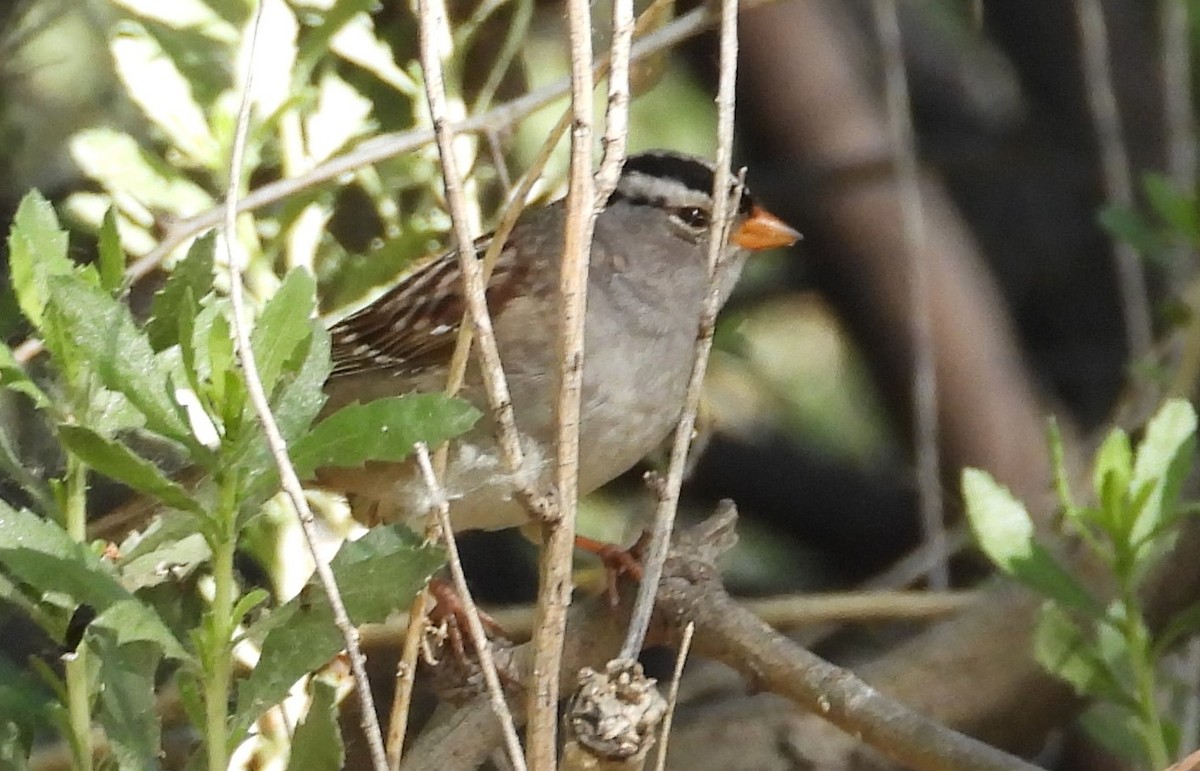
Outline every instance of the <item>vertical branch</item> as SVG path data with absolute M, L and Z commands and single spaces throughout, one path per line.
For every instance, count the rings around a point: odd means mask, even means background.
M 695 630 L 694 622 L 688 621 L 682 634 L 672 680 L 667 699 L 667 710 L 664 716 L 661 729 L 655 767 L 656 771 L 666 771 L 667 751 L 674 715 L 678 701 L 681 680 Z
M 700 400 L 702 383 L 712 345 L 713 330 L 720 300 L 716 269 L 725 251 L 731 219 L 738 209 L 731 205 L 730 192 L 738 40 L 737 35 L 738 0 L 721 0 L 720 67 L 717 101 L 718 113 L 718 145 L 714 179 L 712 224 L 710 229 L 708 259 L 709 290 L 698 323 L 696 350 L 681 416 L 674 435 L 666 479 L 657 485 L 658 497 L 650 543 L 646 554 L 643 579 L 639 587 L 629 628 L 618 656 L 631 659 L 637 657 L 644 641 L 667 554 Z
M 442 0 L 418 0 L 420 55 L 430 113 L 441 158 L 446 198 L 452 221 L 471 325 L 479 338 L 480 363 L 488 399 L 498 431 L 498 441 L 501 457 L 508 471 L 518 478 L 524 465 L 524 457 L 515 423 L 510 395 L 504 374 L 485 297 L 485 280 L 477 259 L 473 235 L 470 230 L 468 208 L 463 189 L 463 179 L 457 164 L 454 149 L 455 134 L 448 117 L 448 108 L 442 72 L 442 60 L 438 50 L 439 31 L 445 28 L 446 10 Z M 517 491 L 518 496 L 529 505 L 535 506 L 536 493 L 526 488 Z
M 912 321 L 913 353 L 912 394 L 915 450 L 920 514 L 924 538 L 929 547 L 932 558 L 927 576 L 931 588 L 941 590 L 948 586 L 947 549 L 940 475 L 938 397 L 931 289 L 918 165 L 909 104 L 909 91 L 904 63 L 901 33 L 895 0 L 874 0 L 874 16 L 881 47 L 885 79 L 885 90 L 894 169 L 899 195 L 909 278 L 909 298 Z
M 1079 27 L 1084 73 L 1108 202 L 1126 208 L 1134 206 L 1134 197 L 1128 153 L 1123 138 L 1120 117 L 1112 81 L 1107 30 L 1102 8 L 1098 0 L 1074 0 Z M 1118 278 L 1127 343 L 1131 359 L 1140 360 L 1148 353 L 1152 342 L 1152 329 L 1145 276 L 1138 256 L 1131 246 L 1119 239 L 1113 244 L 1116 274 Z
M 1189 195 L 1194 193 L 1197 157 L 1196 126 L 1192 103 L 1190 29 L 1187 3 L 1183 0 L 1163 0 L 1160 9 L 1160 25 L 1162 41 L 1162 64 L 1169 174 L 1178 191 Z
M 234 248 L 238 202 L 250 115 L 250 89 L 264 4 L 259 1 L 252 22 L 236 127 L 231 154 L 228 187 L 223 210 L 223 229 L 229 269 L 229 295 L 237 355 L 242 366 L 248 395 L 261 424 L 268 445 L 279 470 L 282 486 L 297 513 L 321 583 L 329 599 L 335 623 L 344 638 L 360 701 L 362 726 L 368 742 L 374 771 L 387 771 L 384 745 L 356 629 L 348 615 L 331 569 L 316 547 L 319 537 L 313 515 L 288 452 L 288 448 L 271 411 L 252 350 L 244 304 L 241 265 Z
M 596 175 L 596 209 L 600 210 L 617 185 L 622 164 L 626 153 L 630 96 L 630 58 L 635 24 L 632 0 L 613 0 L 612 23 L 612 37 L 609 56 L 608 95 L 605 123 L 605 133 L 602 140 L 603 154 L 599 170 Z
M 517 731 L 502 688 L 488 638 L 481 622 L 479 612 L 470 593 L 459 556 L 450 518 L 448 501 L 435 476 L 428 449 L 423 442 L 415 446 L 416 456 L 423 480 L 431 496 L 437 521 L 447 548 L 448 561 L 455 588 L 466 612 L 470 636 L 480 661 L 480 665 L 487 687 L 491 706 L 502 728 L 509 759 L 515 771 L 524 771 L 525 767 Z
M 572 585 L 571 573 L 578 489 L 579 422 L 584 350 L 584 328 L 589 260 L 595 217 L 595 195 L 592 174 L 592 100 L 593 84 L 590 6 L 588 0 L 567 0 L 572 92 L 571 159 L 559 292 L 558 358 L 560 379 L 555 407 L 555 487 L 560 517 L 543 523 L 543 548 L 540 559 L 538 609 L 534 633 L 535 661 L 529 697 L 528 765 L 536 771 L 548 771 L 556 767 L 556 728 L 561 658 Z

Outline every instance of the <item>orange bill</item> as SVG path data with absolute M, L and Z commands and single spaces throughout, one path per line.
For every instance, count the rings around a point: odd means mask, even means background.
M 729 238 L 731 242 L 741 248 L 754 251 L 789 246 L 801 238 L 801 234 L 777 217 L 758 206 L 753 206 L 749 216 L 734 231 Z

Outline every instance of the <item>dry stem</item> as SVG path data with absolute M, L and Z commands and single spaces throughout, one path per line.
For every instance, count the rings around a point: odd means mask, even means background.
M 250 90 L 263 7 L 261 1 L 256 9 L 251 28 L 248 54 L 231 156 L 229 179 L 223 214 L 229 274 L 229 293 L 233 328 L 238 357 L 243 369 L 246 388 L 279 471 L 282 486 L 297 513 L 321 583 L 329 599 L 335 623 L 344 638 L 361 706 L 361 718 L 375 771 L 387 771 L 384 746 L 356 630 L 347 613 L 331 569 L 317 549 L 318 538 L 314 518 L 296 471 L 290 460 L 286 443 L 271 412 L 252 349 L 244 304 L 241 268 L 233 245 L 237 237 L 236 227 L 238 200 L 250 114 Z
M 469 590 L 459 556 L 449 514 L 449 507 L 446 497 L 435 476 L 427 447 L 421 442 L 415 445 L 416 457 L 425 483 L 434 501 L 434 508 L 447 550 L 448 562 L 455 588 L 464 607 L 472 643 L 475 649 L 486 684 L 490 705 L 500 723 L 505 742 L 509 760 L 517 771 L 524 771 L 525 766 L 517 731 L 500 682 L 490 644 L 480 618 L 478 609 Z
M 1099 0 L 1075 0 L 1081 43 L 1081 52 L 1088 99 L 1095 131 L 1106 193 L 1109 203 L 1128 208 L 1135 202 L 1128 153 L 1123 137 L 1120 117 L 1112 80 L 1109 45 L 1104 13 Z M 1129 244 L 1117 238 L 1113 244 L 1116 272 L 1119 283 L 1127 343 L 1131 358 L 1137 362 L 1149 353 L 1152 342 L 1152 329 L 1146 281 L 1138 255 Z
M 913 343 L 912 395 L 919 506 L 924 538 L 933 556 L 927 575 L 931 588 L 942 590 L 949 586 L 947 542 L 944 520 L 939 446 L 938 393 L 929 268 L 925 247 L 925 225 L 913 128 L 909 107 L 909 91 L 903 56 L 901 32 L 895 0 L 874 0 L 874 16 L 881 47 L 885 78 L 885 90 L 893 160 L 903 221 L 904 247 L 907 257 Z
M 713 330 L 720 300 L 717 278 L 719 261 L 723 258 L 732 216 L 738 209 L 730 206 L 730 168 L 732 156 L 737 55 L 737 0 L 721 0 L 720 69 L 717 101 L 718 109 L 718 146 L 714 177 L 712 222 L 709 234 L 708 270 L 709 289 L 699 320 L 695 355 L 681 415 L 674 435 L 666 479 L 659 487 L 659 499 L 644 563 L 644 577 L 639 589 L 634 612 L 620 654 L 621 658 L 636 658 L 644 641 L 668 550 L 700 401 L 702 384 L 712 343 Z

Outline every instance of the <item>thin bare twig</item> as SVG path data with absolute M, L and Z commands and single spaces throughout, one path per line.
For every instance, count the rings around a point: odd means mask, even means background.
M 605 132 L 602 141 L 603 154 L 600 167 L 596 174 L 596 209 L 600 211 L 617 185 L 627 146 L 630 96 L 630 57 L 635 24 L 632 0 L 613 0 L 611 36 L 609 57 L 608 98 L 605 119 Z
M 251 106 L 250 95 L 255 56 L 263 9 L 261 1 L 257 6 L 252 24 L 236 127 L 231 154 L 229 180 L 223 213 L 229 275 L 229 294 L 237 354 L 243 370 L 247 391 L 278 469 L 283 488 L 297 513 L 321 583 L 329 599 L 335 623 L 344 638 L 361 706 L 361 720 L 375 771 L 387 771 L 384 745 L 356 629 L 348 616 L 333 573 L 317 547 L 319 537 L 312 512 L 288 452 L 288 448 L 271 411 L 252 350 L 243 295 L 241 266 L 234 245 L 237 238 L 238 192 L 240 188 Z
M 424 443 L 416 443 L 415 448 L 416 456 L 424 482 L 433 500 L 433 505 L 447 549 L 448 562 L 455 588 L 466 611 L 469 633 L 479 659 L 481 669 L 487 686 L 491 707 L 501 725 L 510 762 L 517 771 L 524 771 L 525 767 L 518 735 L 497 671 L 490 644 L 480 618 L 478 609 L 470 593 L 460 560 L 449 514 L 449 507 L 445 494 L 434 473 L 428 449 Z
M 724 256 L 732 216 L 738 208 L 730 205 L 731 173 L 737 56 L 737 24 L 738 4 L 736 0 L 721 0 L 720 67 L 717 102 L 718 110 L 718 146 L 714 177 L 712 223 L 709 234 L 708 269 L 709 289 L 698 323 L 696 350 L 681 416 L 674 435 L 666 479 L 659 486 L 659 499 L 644 563 L 644 576 L 638 592 L 630 625 L 619 655 L 624 658 L 636 658 L 645 639 L 660 579 L 669 548 L 679 496 L 700 402 L 702 384 L 707 365 L 720 298 L 717 279 L 719 263 Z
M 417 664 L 425 625 L 427 591 L 420 591 L 408 613 L 408 624 L 403 637 L 400 660 L 397 666 L 397 673 L 394 679 L 394 691 L 386 745 L 386 754 L 390 771 L 398 771 L 406 738 Z
M 913 128 L 909 106 L 909 91 L 904 61 L 900 24 L 895 0 L 874 0 L 873 13 L 881 48 L 892 155 L 900 203 L 908 270 L 910 311 L 912 322 L 913 351 L 912 392 L 915 449 L 920 515 L 924 538 L 933 556 L 927 576 L 931 588 L 942 590 L 949 585 L 947 546 L 940 475 L 938 389 L 929 261 L 926 251 L 925 224 Z
M 1192 103 L 1192 83 L 1191 70 L 1192 62 L 1188 3 L 1184 0 L 1165 0 L 1160 5 L 1160 26 L 1162 41 L 1162 63 L 1169 174 L 1177 189 L 1184 194 L 1194 193 L 1197 168 L 1197 151 L 1196 124 Z
M 552 771 L 557 765 L 557 706 L 566 617 L 572 590 L 572 564 L 578 496 L 579 429 L 584 357 L 584 334 L 590 255 L 595 219 L 595 189 L 592 174 L 593 82 L 590 4 L 587 0 L 567 0 L 569 46 L 571 55 L 571 158 L 559 284 L 558 347 L 559 378 L 555 408 L 555 491 L 559 516 L 542 524 L 543 546 L 539 562 L 538 611 L 534 629 L 535 665 L 529 692 L 529 720 L 527 730 L 528 765 L 535 771 Z
M 1127 208 L 1134 206 L 1134 194 L 1128 152 L 1124 141 L 1120 115 L 1113 86 L 1107 30 L 1102 6 L 1098 0 L 1074 0 L 1079 28 L 1084 75 L 1101 164 L 1108 203 Z M 1136 251 L 1123 240 L 1117 239 L 1113 245 L 1116 273 L 1121 294 L 1123 319 L 1130 356 L 1134 361 L 1142 360 L 1149 352 L 1152 342 L 1152 324 L 1145 276 Z
M 441 60 L 438 49 L 439 38 L 438 31 L 445 26 L 445 7 L 441 0 L 418 0 L 420 55 L 430 113 L 441 159 L 447 204 L 450 212 L 471 323 L 479 336 L 480 365 L 490 408 L 497 427 L 497 442 L 502 461 L 515 480 L 522 478 L 525 459 L 516 425 L 509 391 L 496 342 L 485 295 L 485 283 L 475 250 L 474 235 L 470 232 L 462 177 L 458 169 L 454 152 L 454 130 L 449 123 Z M 536 513 L 538 494 L 526 485 L 517 491 L 517 496 Z
M 672 681 L 667 698 L 667 710 L 663 720 L 659 740 L 656 764 L 657 771 L 665 771 L 666 765 L 668 744 L 674 715 L 678 701 L 681 680 L 695 630 L 695 624 L 689 620 L 683 631 L 678 653 L 675 664 Z

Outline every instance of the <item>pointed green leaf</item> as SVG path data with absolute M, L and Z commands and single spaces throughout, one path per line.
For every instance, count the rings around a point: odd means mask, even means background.
M 117 227 L 117 212 L 111 206 L 106 212 L 98 234 L 98 258 L 100 282 L 101 287 L 113 294 L 122 288 L 124 281 L 125 257 Z
M 1138 544 L 1162 529 L 1164 523 L 1174 515 L 1180 487 L 1190 467 L 1197 425 L 1196 411 L 1187 400 L 1174 399 L 1165 403 L 1148 424 L 1145 435 L 1137 450 L 1130 490 L 1138 490 L 1144 484 L 1152 484 L 1155 490 L 1133 525 L 1130 536 L 1131 543 Z
M 1146 754 L 1144 742 L 1143 728 L 1136 714 L 1127 708 L 1110 703 L 1098 702 L 1090 707 L 1080 716 L 1079 721 L 1086 734 L 1096 741 L 1098 745 L 1115 756 L 1135 763 L 1146 764 L 1149 759 Z
M 100 684 L 97 714 L 118 768 L 136 771 L 151 771 L 160 768 L 160 726 L 155 699 L 155 677 L 161 653 L 154 644 L 145 642 L 120 644 L 111 634 L 99 632 L 92 637 L 98 650 Z
M 90 128 L 79 132 L 71 138 L 69 146 L 72 157 L 84 173 L 113 193 L 137 202 L 144 207 L 178 216 L 190 216 L 211 206 L 214 202 L 212 196 L 177 169 L 148 153 L 132 136 L 107 128 Z
M 1079 582 L 1042 547 L 1035 540 L 1034 528 L 1025 507 L 987 473 L 977 469 L 965 469 L 962 476 L 963 499 L 966 505 L 968 521 L 980 546 L 991 561 L 1004 571 L 1047 597 L 1069 608 L 1083 611 L 1094 616 L 1102 612 L 1102 607 Z
M 0 386 L 23 394 L 30 398 L 38 409 L 45 409 L 51 406 L 51 401 L 39 386 L 35 384 L 24 368 L 17 360 L 12 350 L 0 341 Z
M 1114 429 L 1107 436 L 1096 454 L 1093 472 L 1093 488 L 1098 500 L 1103 502 L 1107 511 L 1114 511 L 1111 507 L 1128 495 L 1133 463 L 1133 455 L 1128 435 L 1120 429 Z
M 231 45 L 236 44 L 239 39 L 239 32 L 218 14 L 210 4 L 199 0 L 174 0 L 165 3 L 158 0 L 112 0 L 113 4 L 117 5 L 144 20 L 158 23 L 175 30 L 186 30 L 193 31 L 214 41 Z
M 415 443 L 419 441 L 435 446 L 470 429 L 480 417 L 480 412 L 467 402 L 438 393 L 383 398 L 365 404 L 355 403 L 348 405 L 321 422 L 293 446 L 293 460 L 299 473 L 305 477 L 323 466 L 358 466 L 370 460 L 397 462 L 409 456 Z
M 310 335 L 305 358 L 295 371 L 283 374 L 276 388 L 271 408 L 282 435 L 291 449 L 298 438 L 305 434 L 320 411 L 326 399 L 323 387 L 330 370 L 330 337 L 323 325 L 315 318 L 308 321 Z M 247 417 L 237 448 L 233 454 L 234 462 L 241 471 L 242 493 L 240 497 L 243 513 L 256 513 L 263 502 L 277 491 L 279 478 L 276 463 L 268 449 L 258 422 Z
M 1180 235 L 1194 244 L 1200 243 L 1200 213 L 1197 209 L 1197 200 L 1179 191 L 1165 175 L 1152 173 L 1146 175 L 1143 181 L 1148 201 L 1155 212 L 1162 220 Z
M 1059 426 L 1055 418 L 1051 417 L 1048 421 L 1047 428 L 1047 435 L 1054 475 L 1054 483 L 1059 502 L 1063 508 L 1069 512 L 1075 508 L 1074 501 L 1066 468 L 1064 444 Z
M 268 628 L 258 665 L 239 690 L 235 721 L 236 735 L 247 728 L 264 711 L 284 698 L 291 687 L 300 677 L 324 665 L 343 647 L 342 637 L 334 625 L 329 602 L 319 585 L 309 583 L 299 595 L 269 616 L 256 629 Z M 384 619 L 392 612 L 408 607 L 416 593 L 444 562 L 443 550 L 424 542 L 420 536 L 401 526 L 374 528 L 359 540 L 346 542 L 331 563 L 348 613 L 356 625 Z
M 1121 699 L 1123 692 L 1104 662 L 1095 653 L 1093 643 L 1072 618 L 1060 607 L 1051 603 L 1043 603 L 1034 634 L 1034 651 L 1037 661 L 1048 671 L 1071 685 L 1079 695 Z
M 288 360 L 294 360 L 297 350 L 310 334 L 310 320 L 316 307 L 314 279 L 305 269 L 294 269 L 288 273 L 280 287 L 267 303 L 255 324 L 252 335 L 252 347 L 265 393 L 271 395 L 281 373 L 285 372 Z
M 304 720 L 297 726 L 291 745 L 287 771 L 337 771 L 343 767 L 343 745 L 338 722 L 338 710 L 334 699 L 335 687 L 317 678 L 310 681 L 311 702 Z
M 67 449 L 81 459 L 91 468 L 136 490 L 153 496 L 174 508 L 199 514 L 204 512 L 185 489 L 170 479 L 153 463 L 137 455 L 124 444 L 104 437 L 83 426 L 63 424 L 58 427 L 58 436 Z
M 0 502 L 0 561 L 7 575 L 43 594 L 51 593 L 65 597 L 75 605 L 89 605 L 100 614 L 92 625 L 111 630 L 121 640 L 143 640 L 152 642 L 167 656 L 181 659 L 184 655 L 182 647 L 156 614 L 126 591 L 117 581 L 110 566 L 105 564 L 87 546 L 73 541 L 62 528 L 27 511 L 12 509 Z
M 51 307 L 58 326 L 80 355 L 91 364 L 100 381 L 106 388 L 124 395 L 144 416 L 148 429 L 194 447 L 195 443 L 170 394 L 167 369 L 160 365 L 145 335 L 135 325 L 127 308 L 104 292 L 77 279 L 56 276 L 51 282 Z
M 158 40 L 141 25 L 133 22 L 123 22 L 109 44 L 117 73 L 125 85 L 126 93 L 155 125 L 165 133 L 171 145 L 189 158 L 192 163 L 207 169 L 220 168 L 221 152 L 202 108 L 195 101 L 191 85 L 162 48 Z
M 50 276 L 72 274 L 76 266 L 67 258 L 68 238 L 66 231 L 59 227 L 58 218 L 51 204 L 35 190 L 27 194 L 22 200 L 15 215 L 8 240 L 11 281 L 21 312 L 40 330 L 43 311 L 49 297 L 48 280 Z
M 177 263 L 160 290 L 154 295 L 151 306 L 151 315 L 145 326 L 147 335 L 154 350 L 160 351 L 177 342 L 186 342 L 177 338 L 180 328 L 180 314 L 191 314 L 190 321 L 194 322 L 197 309 L 196 302 L 212 290 L 215 236 L 211 233 L 195 241 L 185 257 Z

